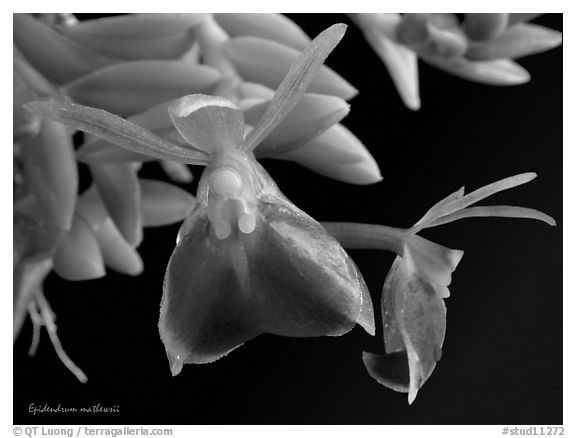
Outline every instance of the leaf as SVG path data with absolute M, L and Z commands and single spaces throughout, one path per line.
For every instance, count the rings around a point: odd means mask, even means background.
M 47 220 L 54 226 L 66 230 L 70 228 L 74 212 L 78 187 L 78 175 L 71 136 L 65 126 L 50 120 L 44 120 L 41 125 L 39 134 L 21 142 L 21 149 L 22 159 L 27 179 L 38 200 L 47 215 Z
M 281 14 L 269 13 L 218 13 L 213 16 L 230 37 L 248 36 L 257 37 L 266 40 L 271 40 L 295 49 L 302 50 L 308 45 L 310 39 L 298 25 L 288 18 Z
M 246 80 L 251 82 L 260 83 L 273 89 L 277 89 L 279 85 L 289 70 L 291 65 L 299 57 L 299 51 L 275 42 L 253 37 L 239 37 L 231 39 L 223 46 L 226 53 L 234 64 L 239 74 Z M 309 91 L 314 93 L 335 95 L 348 101 L 357 94 L 357 90 L 337 73 L 325 66 L 319 69 L 318 76 L 311 82 Z
M 140 188 L 134 165 L 130 163 L 112 163 L 110 164 L 100 164 L 90 166 L 92 177 L 101 198 L 110 216 L 118 228 L 120 232 L 129 243 L 135 246 L 139 244 L 142 238 L 142 228 L 141 199 Z
M 132 60 L 141 59 L 174 59 L 180 57 L 189 50 L 193 42 L 193 36 L 189 30 L 205 20 L 207 14 L 170 14 L 164 13 L 148 14 L 133 14 L 82 21 L 74 25 L 61 27 L 61 32 L 70 38 L 101 53 L 115 58 Z
M 527 208 L 511 206 L 483 206 L 479 207 L 471 207 L 437 219 L 427 226 L 428 228 L 445 224 L 461 219 L 473 217 L 494 217 L 517 218 L 533 219 L 542 221 L 551 226 L 555 226 L 556 224 L 555 220 L 551 217 L 537 210 Z
M 239 150 L 244 142 L 244 115 L 231 101 L 221 97 L 196 94 L 183 97 L 174 102 L 168 109 L 169 116 L 178 131 L 193 147 L 210 155 L 214 155 L 224 151 Z
M 75 214 L 71 229 L 63 237 L 56 251 L 54 258 L 54 269 L 58 275 L 65 279 L 72 281 L 86 280 L 99 278 L 105 275 L 104 261 L 94 234 L 91 228 L 79 214 Z
M 33 113 L 59 122 L 102 138 L 110 142 L 136 153 L 147 155 L 159 159 L 169 159 L 190 164 L 206 164 L 207 158 L 205 154 L 190 150 L 166 141 L 135 124 L 102 110 L 66 102 L 52 101 L 37 101 L 28 103 L 23 106 Z M 89 159 L 88 155 L 78 154 L 77 158 L 82 161 Z
M 466 53 L 466 57 L 473 60 L 487 60 L 503 58 L 517 58 L 534 54 L 549 50 L 556 47 L 562 43 L 562 33 L 557 31 L 533 24 L 525 24 L 521 23 L 509 28 L 501 35 L 483 44 L 479 44 L 471 45 Z
M 13 17 L 13 31 L 14 43 L 26 59 L 43 75 L 53 82 L 60 84 L 68 82 L 99 68 L 114 64 L 117 60 L 102 55 L 69 39 L 65 36 L 60 34 L 44 23 L 27 14 L 15 13 Z
M 357 14 L 367 22 L 362 25 L 362 20 L 360 22 L 365 38 L 385 65 L 396 88 L 404 104 L 410 109 L 415 111 L 419 109 L 421 104 L 419 93 L 418 60 L 415 52 L 401 44 L 396 40 L 395 33 L 396 28 L 401 19 L 398 14 Z M 384 29 L 394 29 L 393 37 L 385 33 Z
M 164 182 L 144 179 L 140 179 L 140 183 L 142 194 L 142 217 L 144 226 L 160 226 L 167 225 L 181 221 L 190 214 L 195 204 L 195 198 L 187 192 L 173 185 Z
M 463 27 L 465 33 L 471 40 L 482 41 L 486 41 L 496 37 L 502 33 L 506 28 L 508 24 L 509 14 L 505 13 L 469 13 L 465 15 Z
M 205 93 L 215 86 L 221 76 L 219 72 L 211 67 L 177 60 L 170 61 L 148 60 L 142 60 L 119 63 L 93 72 L 66 85 L 65 91 L 73 100 L 81 104 L 100 108 L 124 116 L 131 115 L 144 111 L 157 104 L 188 94 Z
M 297 104 L 314 80 L 324 82 L 325 78 L 316 75 L 326 58 L 339 42 L 343 36 L 346 29 L 345 25 L 339 24 L 331 27 L 321 33 L 317 38 L 313 40 L 304 52 L 299 57 L 295 52 L 292 60 L 284 60 L 292 63 L 288 72 L 280 84 L 268 108 L 253 131 L 249 132 L 243 150 L 252 151 L 274 129 Z M 275 62 L 272 58 L 269 62 Z
M 502 59 L 487 61 L 469 61 L 463 58 L 449 59 L 436 58 L 425 56 L 421 56 L 426 62 L 436 67 L 449 73 L 471 81 L 489 85 L 507 86 L 523 84 L 530 80 L 530 74 L 523 67 L 511 60 L 507 59 Z
M 313 94 L 305 94 L 294 108 L 284 119 L 260 144 L 256 149 L 258 156 L 267 157 L 272 157 L 289 152 L 297 148 L 321 134 L 327 129 L 339 122 L 348 114 L 350 107 L 343 99 L 333 96 Z M 262 117 L 270 102 L 262 102 L 251 107 L 243 113 L 247 124 L 254 126 Z
M 95 234 L 105 265 L 123 274 L 134 276 L 139 275 L 143 270 L 143 263 L 137 251 L 124 239 L 111 219 L 107 217 L 100 225 L 96 231 Z

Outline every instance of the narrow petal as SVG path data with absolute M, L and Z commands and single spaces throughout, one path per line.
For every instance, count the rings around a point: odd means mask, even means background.
M 430 208 L 425 214 L 413 227 L 413 229 L 421 229 L 426 228 L 429 224 L 445 214 L 446 206 L 451 204 L 458 199 L 463 197 L 465 188 L 463 185 L 460 189 L 454 192 L 443 199 Z
M 274 90 L 264 85 L 258 83 L 248 82 L 243 81 L 238 87 L 238 92 L 241 94 L 242 98 L 256 98 L 264 100 L 270 100 L 274 95 Z
M 161 138 L 142 128 L 137 125 L 108 112 L 98 109 L 61 101 L 35 101 L 24 104 L 25 108 L 33 113 L 86 132 L 92 134 L 131 151 L 160 159 L 170 159 L 191 164 L 207 164 L 207 158 L 205 154 L 184 148 Z M 90 157 L 85 155 L 77 155 L 78 160 L 84 160 Z
M 59 245 L 54 257 L 54 269 L 58 275 L 65 279 L 73 281 L 86 280 L 99 278 L 105 275 L 104 262 L 95 236 L 91 228 L 79 214 L 75 214 L 72 227 L 65 235 Z
M 446 216 L 461 210 L 482 200 L 499 192 L 506 190 L 528 183 L 537 177 L 537 174 L 533 172 L 527 172 L 503 179 L 487 185 L 476 190 L 464 196 L 456 196 L 449 202 L 445 203 L 437 212 L 437 217 L 441 217 Z
M 76 41 L 103 54 L 116 58 L 133 60 L 140 59 L 174 59 L 180 57 L 189 50 L 193 42 L 193 38 L 190 29 L 201 22 L 206 18 L 206 14 L 159 14 L 133 14 L 82 21 L 72 26 L 62 26 L 61 32 Z
M 109 214 L 121 233 L 130 244 L 137 246 L 140 242 L 142 238 L 142 225 L 141 198 L 140 187 L 134 166 L 132 163 L 113 163 L 107 164 L 92 165 L 90 168 L 93 179 L 104 204 Z
M 224 151 L 240 149 L 244 141 L 244 116 L 237 106 L 227 99 L 217 96 L 197 94 L 183 97 L 174 102 L 168 109 L 169 116 L 182 137 L 196 149 L 211 155 Z
M 523 84 L 530 80 L 530 74 L 523 67 L 511 60 L 507 59 L 502 59 L 487 61 L 469 61 L 463 58 L 451 59 L 436 58 L 423 56 L 423 59 L 428 63 L 438 68 L 456 76 L 472 81 L 484 84 L 491 85 L 507 86 Z
M 276 90 L 289 70 L 291 65 L 299 57 L 299 51 L 275 42 L 253 37 L 240 37 L 232 39 L 224 45 L 224 49 L 243 78 L 248 81 L 262 84 Z M 318 74 L 311 82 L 309 91 L 314 93 L 334 95 L 347 100 L 357 95 L 357 90 L 337 73 L 326 66 L 319 69 Z
M 137 251 L 124 239 L 111 219 L 107 217 L 101 224 L 95 233 L 96 239 L 98 243 L 105 265 L 123 274 L 134 276 L 139 275 L 143 270 L 143 263 Z
M 78 175 L 71 136 L 67 128 L 59 123 L 48 120 L 44 120 L 38 135 L 30 138 L 21 143 L 22 159 L 27 178 L 35 194 L 37 199 L 44 208 L 49 220 L 53 225 L 65 230 L 70 229 L 75 206 L 78 187 Z
M 251 151 L 271 132 L 298 103 L 300 99 L 315 80 L 319 83 L 329 83 L 328 78 L 318 74 L 321 70 L 322 64 L 344 35 L 347 26 L 338 24 L 330 27 L 317 36 L 300 56 L 296 51 L 289 57 L 284 59 L 283 65 L 280 66 L 281 72 L 287 70 L 290 64 L 288 72 L 279 85 L 269 107 L 253 130 L 249 133 L 244 146 L 244 150 Z M 311 89 L 312 92 L 317 91 L 321 94 L 332 94 L 329 92 L 323 92 L 319 90 Z M 273 64 L 276 68 L 279 64 Z M 324 72 L 328 71 L 324 66 Z
M 58 84 L 66 83 L 94 70 L 117 62 L 117 60 L 107 57 L 79 44 L 56 31 L 41 21 L 34 18 L 28 14 L 16 13 L 13 17 L 13 35 L 15 44 L 24 56 L 39 72 L 50 80 Z
M 311 40 L 298 25 L 282 14 L 270 13 L 219 13 L 214 15 L 215 19 L 230 37 L 249 36 L 261 38 L 267 40 L 271 40 L 292 48 L 299 50 L 303 50 Z
M 562 44 L 562 33 L 545 27 L 533 24 L 521 24 L 510 27 L 501 35 L 485 43 L 471 45 L 466 54 L 466 57 L 473 60 L 487 60 L 503 58 L 517 58 L 534 54 L 549 50 Z
M 195 204 L 195 198 L 187 192 L 173 185 L 160 181 L 141 179 L 140 183 L 142 195 L 142 217 L 144 226 L 159 226 L 171 224 L 182 220 L 189 215 Z
M 190 63 L 177 60 L 172 61 L 142 60 L 121 63 L 97 70 L 66 85 L 65 90 L 68 95 L 78 103 L 99 108 L 125 116 L 132 115 L 143 111 L 157 104 L 189 94 L 208 92 L 217 82 L 220 78 L 218 71 L 208 66 Z
M 272 157 L 290 152 L 321 134 L 326 130 L 340 121 L 348 114 L 350 107 L 343 99 L 333 96 L 313 94 L 305 94 L 297 105 L 286 117 L 260 144 L 256 149 L 257 155 L 263 157 Z M 246 123 L 253 126 L 257 124 L 269 106 L 269 102 L 262 102 L 251 107 L 245 111 Z
M 371 26 L 363 26 L 362 28 L 365 36 L 368 42 L 385 65 L 392 79 L 401 98 L 406 106 L 412 110 L 418 110 L 420 106 L 418 67 L 418 61 L 416 53 L 412 50 L 387 36 L 379 29 L 386 24 L 390 27 L 396 27 L 400 21 L 400 17 L 393 14 L 368 14 L 374 15 L 373 19 L 379 19 L 382 23 L 378 22 Z
M 426 227 L 432 227 L 452 222 L 460 219 L 474 217 L 494 217 L 517 218 L 522 218 L 539 220 L 548 224 L 548 225 L 555 226 L 556 224 L 555 220 L 548 215 L 537 210 L 527 208 L 511 206 L 483 206 L 479 207 L 470 207 L 447 216 L 441 217 Z
M 505 13 L 470 13 L 465 16 L 463 27 L 466 34 L 471 40 L 482 41 L 487 41 L 500 35 L 506 28 L 508 24 L 509 14 Z

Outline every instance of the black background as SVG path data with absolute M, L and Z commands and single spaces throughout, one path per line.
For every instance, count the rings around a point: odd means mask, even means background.
M 328 59 L 328 64 L 361 90 L 344 122 L 369 148 L 379 163 L 384 181 L 371 187 L 353 186 L 329 180 L 288 162 L 263 161 L 285 195 L 318 220 L 356 221 L 406 227 L 418 220 L 428 207 L 465 183 L 468 190 L 520 172 L 536 171 L 540 177 L 529 184 L 494 196 L 487 202 L 537 208 L 557 218 L 557 229 L 535 221 L 503 219 L 469 219 L 423 232 L 423 236 L 443 245 L 464 250 L 465 255 L 453 277 L 443 358 L 411 407 L 406 396 L 379 385 L 367 375 L 360 356 L 363 350 L 383 352 L 382 329 L 372 338 L 359 328 L 340 338 L 294 339 L 263 334 L 213 365 L 185 366 L 179 376 L 172 378 L 157 328 L 163 273 L 174 244 L 178 225 L 147 230 L 140 251 L 146 266 L 145 274 L 133 279 L 110 271 L 104 280 L 70 283 L 50 275 L 44 290 L 58 317 L 59 336 L 68 353 L 90 378 L 86 385 L 79 383 L 57 358 L 44 332 L 37 355 L 30 359 L 26 353 L 31 337 L 31 324 L 27 321 L 14 348 L 14 422 L 52 424 L 213 424 L 562 424 L 562 48 L 519 61 L 533 74 L 530 84 L 510 88 L 491 87 L 467 82 L 420 63 L 422 109 L 415 113 L 403 107 L 384 67 L 354 26 L 350 26 L 342 43 Z M 375 251 L 350 251 L 368 283 L 377 309 L 384 278 L 394 255 Z M 29 404 L 69 407 L 117 407 L 119 414 L 29 414 Z M 311 14 L 290 16 L 312 37 L 333 23 L 347 20 L 343 15 Z M 547 15 L 536 22 L 562 30 L 562 15 Z M 144 174 L 161 177 L 153 164 Z

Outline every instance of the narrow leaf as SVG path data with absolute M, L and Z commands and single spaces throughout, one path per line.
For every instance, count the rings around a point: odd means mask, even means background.
M 143 262 L 137 251 L 124 239 L 111 219 L 107 218 L 100 226 L 95 233 L 98 244 L 105 264 L 109 267 L 123 274 L 135 276 L 140 274 L 143 270 Z
M 470 46 L 466 54 L 467 58 L 475 60 L 487 60 L 503 58 L 517 58 L 538 53 L 549 50 L 556 47 L 562 43 L 562 33 L 542 26 L 531 24 L 519 24 L 509 28 L 500 36 L 482 44 L 475 44 Z
M 90 166 L 92 176 L 101 198 L 109 214 L 121 233 L 130 244 L 137 246 L 140 242 L 142 238 L 142 220 L 140 203 L 141 199 L 140 188 L 135 170 L 133 164 L 129 163 L 110 163 Z
M 54 257 L 54 269 L 58 275 L 68 280 L 74 281 L 94 279 L 105 275 L 104 263 L 94 234 L 91 228 L 79 214 L 76 214 L 70 231 L 64 235 L 58 247 Z
M 222 27 L 230 37 L 251 36 L 274 41 L 299 50 L 303 50 L 311 40 L 298 25 L 282 14 L 270 13 L 219 13 L 214 15 L 215 19 Z
M 523 84 L 530 80 L 530 74 L 523 67 L 511 60 L 507 59 L 502 59 L 487 61 L 470 61 L 463 58 L 450 59 L 446 59 L 434 57 L 422 56 L 425 61 L 430 64 L 453 75 L 458 76 L 471 81 L 489 85 L 507 86 Z
M 239 37 L 232 39 L 225 43 L 223 47 L 225 52 L 231 60 L 242 78 L 251 82 L 260 83 L 276 90 L 289 70 L 291 65 L 300 55 L 299 51 L 275 42 L 253 37 Z M 319 69 L 318 76 L 312 80 L 309 91 L 314 93 L 335 95 L 347 100 L 355 96 L 358 91 L 350 84 L 332 69 L 325 66 Z
M 329 54 L 337 45 L 345 33 L 346 25 L 338 24 L 329 28 L 316 37 L 298 58 L 292 64 L 287 74 L 280 84 L 268 108 L 253 131 L 247 137 L 244 147 L 247 151 L 253 150 L 285 117 L 297 104 L 315 78 L 316 74 Z
M 38 200 L 43 207 L 47 215 L 47 220 L 53 225 L 65 230 L 70 228 L 74 212 L 78 185 L 78 175 L 71 136 L 66 127 L 51 120 L 43 120 L 38 136 L 29 138 L 21 144 L 22 159 L 27 178 Z
M 537 177 L 536 173 L 528 172 L 503 179 L 478 189 L 462 197 L 455 197 L 452 201 L 445 204 L 442 208 L 438 210 L 437 216 L 438 218 L 452 214 L 480 201 L 496 193 L 528 183 Z
M 133 14 L 83 21 L 71 26 L 65 26 L 60 29 L 62 33 L 88 47 L 106 55 L 122 59 L 174 59 L 180 57 L 189 50 L 193 42 L 193 37 L 190 29 L 205 20 L 207 14 L 188 14 L 148 13 L 146 14 Z
M 195 204 L 195 198 L 187 192 L 173 185 L 163 182 L 144 179 L 140 180 L 142 195 L 142 214 L 144 226 L 159 226 L 168 225 L 183 220 L 192 210 Z
M 339 122 L 348 114 L 350 106 L 343 99 L 333 96 L 313 94 L 305 94 L 291 112 L 285 118 L 262 142 L 256 149 L 258 156 L 267 157 L 290 152 L 321 134 L 327 129 Z M 245 113 L 246 123 L 253 126 L 257 124 L 269 106 L 269 102 L 262 102 L 251 107 Z
M 28 103 L 23 106 L 35 114 L 63 123 L 76 129 L 84 131 L 102 138 L 110 142 L 134 152 L 147 155 L 159 159 L 166 159 L 193 164 L 207 164 L 206 155 L 178 146 L 159 137 L 133 123 L 102 110 L 66 102 L 48 101 L 42 102 L 37 101 Z M 77 156 L 80 160 L 82 155 Z
M 480 206 L 476 207 L 471 207 L 437 219 L 428 225 L 427 228 L 446 224 L 461 219 L 473 217 L 496 217 L 533 219 L 542 221 L 551 226 L 555 226 L 556 222 L 553 218 L 546 214 L 534 209 L 512 206 Z
M 117 62 L 117 60 L 102 55 L 69 39 L 41 21 L 27 14 L 15 13 L 13 17 L 13 32 L 14 42 L 22 54 L 39 72 L 50 80 L 58 84 L 66 83 L 94 70 Z
M 218 71 L 210 67 L 177 60 L 170 61 L 148 60 L 142 60 L 116 64 L 93 72 L 76 80 L 65 87 L 67 94 L 78 103 L 103 109 L 123 116 L 132 115 L 143 111 L 157 104 L 189 94 L 208 92 L 217 82 L 220 78 Z

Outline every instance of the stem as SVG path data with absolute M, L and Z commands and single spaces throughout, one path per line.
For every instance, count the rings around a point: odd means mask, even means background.
M 378 249 L 391 251 L 401 256 L 403 255 L 405 243 L 406 239 L 412 234 L 408 230 L 380 225 L 351 223 L 337 222 L 323 222 L 322 224 L 327 230 L 331 234 L 347 249 Z
M 223 75 L 213 93 L 236 102 L 240 99 L 237 91 L 237 87 L 242 80 L 231 62 L 226 56 L 222 47 L 225 42 L 229 40 L 228 35 L 211 16 L 211 17 L 198 26 L 194 27 L 193 31 L 200 48 L 203 63 L 218 70 Z

